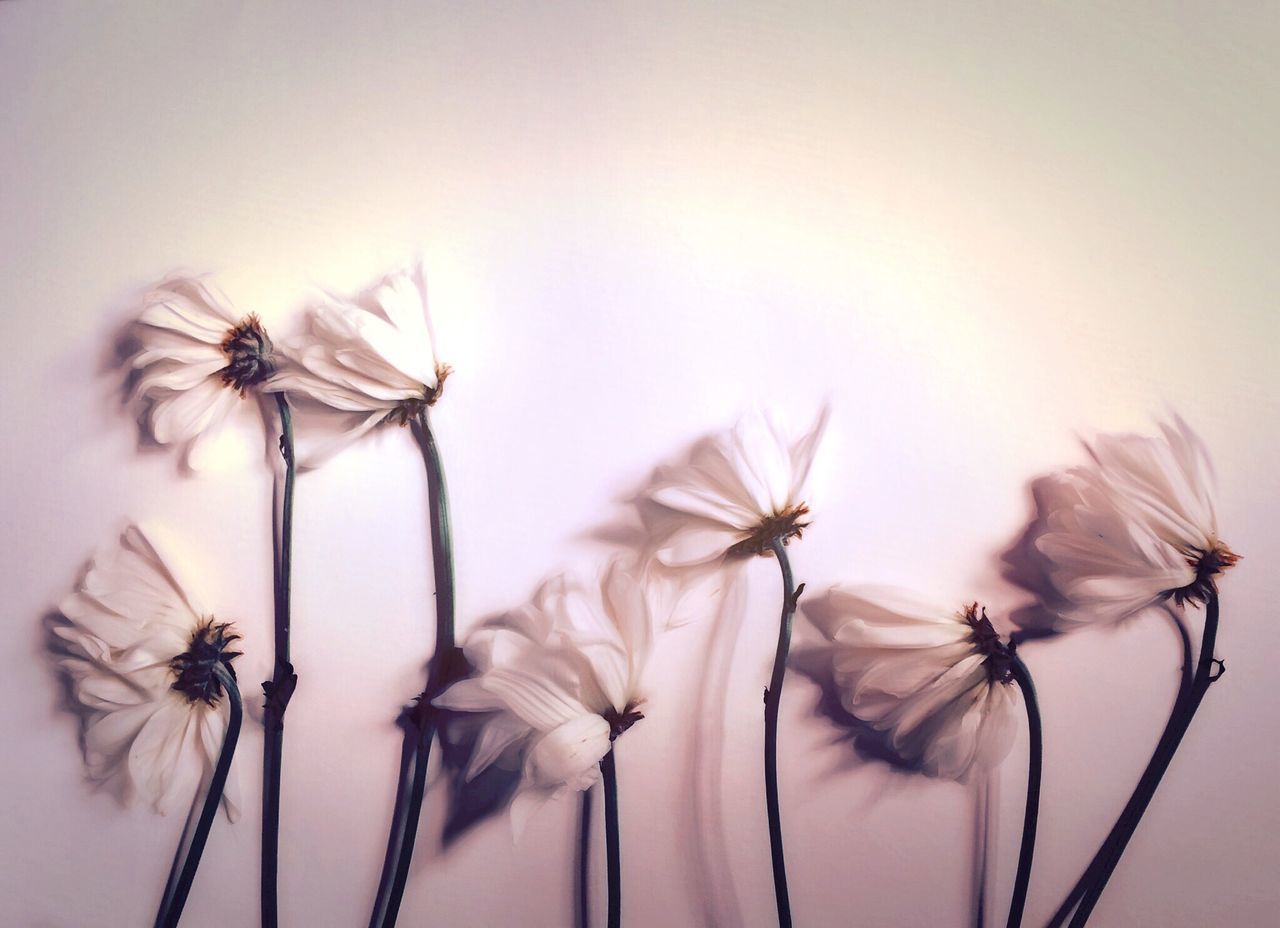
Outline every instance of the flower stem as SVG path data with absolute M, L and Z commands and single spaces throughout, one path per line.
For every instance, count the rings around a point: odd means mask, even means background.
M 1087 891 L 1094 883 L 1113 856 L 1115 847 L 1132 814 L 1142 782 L 1141 777 L 1132 796 L 1088 866 L 1048 923 L 1046 928 L 1061 928 L 1065 923 Z M 1177 613 L 1170 610 L 1169 614 L 1179 636 L 1183 659 L 1179 686 L 1172 710 L 1158 744 L 1163 744 L 1177 726 L 1184 703 L 1190 693 L 1193 679 L 1191 639 L 1185 625 Z M 1149 762 L 1143 777 L 1154 768 L 1159 756 L 1158 747 Z
M 225 665 L 218 663 L 214 670 L 229 700 L 229 719 L 221 751 L 212 774 L 198 821 L 180 871 L 175 864 L 165 890 L 155 924 L 157 928 L 176 928 L 180 919 L 204 849 L 211 826 L 216 815 L 237 743 L 242 721 L 242 701 L 233 674 Z
M 783 598 L 777 646 L 770 682 L 765 692 L 765 789 L 773 876 L 778 917 L 780 928 L 788 928 L 792 925 L 780 818 L 777 776 L 777 756 L 778 718 L 796 604 L 803 587 L 795 589 L 790 563 L 782 539 L 775 539 L 769 545 L 779 564 L 782 578 Z
M 1006 928 L 1018 928 L 1021 924 L 1031 874 L 1038 820 L 1042 766 L 1042 726 L 1037 697 L 1030 672 L 1021 659 L 1015 654 L 1012 658 L 1013 677 L 1022 691 L 1026 708 L 1030 745 L 1028 767 L 1028 779 L 1020 853 Z
M 587 788 L 582 793 L 579 827 L 578 868 L 575 890 L 576 894 L 576 921 L 578 928 L 590 928 L 590 901 L 589 884 L 590 870 L 589 861 L 592 809 L 594 797 L 594 788 Z
M 263 690 L 266 697 L 264 709 L 264 746 L 261 872 L 261 921 L 263 928 L 276 928 L 278 921 L 277 886 L 281 778 L 284 729 L 284 714 L 297 682 L 290 656 L 290 601 L 293 494 L 295 463 L 291 412 L 284 393 L 275 393 L 281 428 L 279 447 L 285 466 L 278 530 L 274 534 L 275 549 L 274 584 L 275 663 L 272 681 L 263 682 Z
M 609 750 L 602 759 L 600 763 L 603 774 L 608 883 L 608 928 L 619 928 L 621 912 L 621 886 L 619 824 L 617 792 L 617 783 L 614 749 L 612 744 Z
M 371 928 L 388 928 L 395 925 L 406 885 L 425 793 L 426 773 L 432 741 L 437 735 L 436 711 L 431 701 L 465 673 L 465 664 L 455 638 L 455 595 L 452 543 L 447 489 L 441 457 L 424 408 L 413 422 L 414 435 L 422 450 L 427 479 L 435 596 L 435 650 L 429 665 L 427 685 L 414 706 L 403 713 L 402 722 L 405 732 L 405 753 L 412 752 L 411 764 L 401 764 L 401 778 L 392 821 L 384 867 L 370 923 Z
M 1109 856 L 1100 869 L 1093 884 L 1086 890 L 1069 928 L 1084 928 L 1091 914 L 1152 799 L 1209 687 L 1222 676 L 1222 668 L 1215 672 L 1213 656 L 1219 618 L 1218 594 L 1213 590 L 1206 600 L 1206 615 L 1196 672 L 1189 691 L 1175 711 L 1172 723 L 1166 730 L 1138 786 L 1121 816 Z

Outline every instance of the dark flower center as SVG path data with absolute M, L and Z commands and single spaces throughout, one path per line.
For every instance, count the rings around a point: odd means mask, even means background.
M 188 650 L 173 658 L 169 666 L 177 678 L 171 688 L 185 695 L 190 702 L 202 701 L 211 706 L 216 705 L 223 692 L 223 686 L 216 672 L 217 665 L 222 664 L 234 679 L 235 674 L 231 661 L 242 652 L 227 650 L 230 645 L 241 637 L 232 631 L 229 623 L 215 623 L 211 617 L 201 623 L 193 632 Z
M 1013 647 L 1003 641 L 987 615 L 985 608 L 974 602 L 965 607 L 963 617 L 971 628 L 970 641 L 974 644 L 977 651 L 984 656 L 989 682 L 994 683 L 1010 684 L 1013 680 Z
M 644 714 L 638 711 L 639 706 L 638 702 L 627 703 L 625 711 L 620 713 L 615 709 L 611 708 L 601 715 L 610 726 L 610 742 L 614 741 L 637 722 L 644 718 Z
M 1234 553 L 1223 542 L 1216 542 L 1212 548 L 1207 551 L 1199 549 L 1191 549 L 1186 558 L 1187 563 L 1195 569 L 1196 574 L 1195 579 L 1190 585 L 1170 592 L 1176 603 L 1180 606 L 1189 601 L 1203 603 L 1212 595 L 1216 594 L 1216 577 L 1240 560 L 1241 556 Z
M 235 389 L 243 395 L 247 388 L 264 380 L 274 372 L 275 367 L 271 358 L 273 346 L 257 316 L 251 314 L 228 332 L 221 344 L 221 348 L 228 359 L 228 364 L 218 372 L 224 384 Z
M 773 543 L 779 541 L 784 545 L 788 545 L 790 538 L 801 538 L 803 530 L 811 523 L 799 521 L 810 513 L 806 503 L 800 503 L 794 506 L 768 516 L 745 538 L 729 548 L 728 554 L 732 556 L 762 556 L 768 553 Z
M 435 370 L 437 382 L 433 388 L 425 388 L 422 397 L 414 397 L 403 401 L 393 408 L 384 421 L 393 422 L 402 427 L 417 419 L 425 409 L 434 406 L 442 395 L 445 381 L 453 370 L 448 364 L 438 363 Z

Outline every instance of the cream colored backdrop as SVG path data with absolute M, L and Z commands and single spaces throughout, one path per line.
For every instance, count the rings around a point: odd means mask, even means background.
M 40 617 L 68 590 L 84 560 L 131 517 L 161 522 L 186 539 L 210 603 L 247 629 L 246 692 L 265 676 L 270 640 L 268 485 L 258 428 L 248 413 L 210 471 L 183 478 L 168 454 L 142 451 L 113 391 L 109 344 L 147 283 L 175 270 L 210 272 L 234 301 L 281 331 L 315 285 L 352 290 L 416 250 L 425 257 L 442 354 L 458 369 L 436 419 L 454 495 L 461 628 L 522 601 L 545 573 L 600 556 L 594 534 L 653 466 L 757 403 L 803 419 L 826 397 L 835 408 L 815 526 L 794 554 L 798 576 L 816 589 L 840 580 L 900 583 L 958 601 L 979 596 L 1001 617 L 1026 599 L 1000 577 L 998 556 L 1026 524 L 1030 478 L 1081 459 L 1076 435 L 1148 427 L 1150 414 L 1176 408 L 1203 434 L 1217 458 L 1223 535 L 1246 558 L 1226 580 L 1219 652 L 1228 662 L 1096 915 L 1094 925 L 1269 925 L 1280 902 L 1277 507 L 1280 194 L 1277 188 L 1280 12 L 1275 4 L 607 3 L 18 3 L 0 4 L 0 311 L 3 321 L 3 839 L 0 892 L 6 924 L 52 928 L 148 925 L 180 824 L 90 791 L 41 648 Z M 287 926 L 364 925 L 381 861 L 398 741 L 393 712 L 419 686 L 430 608 L 421 468 L 407 434 L 391 432 L 298 481 L 294 645 L 301 684 L 287 718 L 281 920 Z M 783 809 L 798 925 L 966 926 L 972 849 L 971 792 L 858 761 L 813 712 L 814 687 L 794 677 L 783 705 Z M 1155 620 L 1025 648 L 1047 720 L 1044 810 L 1027 924 L 1043 923 L 1088 858 L 1143 766 L 1173 695 L 1178 655 L 1167 626 Z M 698 925 L 702 916 L 682 833 L 689 701 L 702 661 L 706 624 L 672 638 L 653 682 L 649 717 L 620 743 L 625 919 L 629 926 Z M 557 926 L 569 923 L 575 804 L 545 808 L 518 846 L 501 816 L 439 854 L 440 791 L 431 797 L 401 925 Z M 772 652 L 778 590 L 772 564 L 760 561 L 730 696 L 726 790 L 733 864 L 750 926 L 772 923 L 760 773 L 760 692 Z M 238 763 L 247 796 L 244 821 L 216 827 L 183 925 L 256 925 L 260 729 L 248 725 Z M 994 916 L 1002 918 L 1015 860 L 1026 736 L 1001 771 Z

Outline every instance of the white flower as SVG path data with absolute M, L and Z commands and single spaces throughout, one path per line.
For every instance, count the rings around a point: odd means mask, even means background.
M 673 524 L 656 557 L 667 566 L 689 566 L 711 562 L 729 555 L 764 555 L 773 542 L 798 537 L 807 524 L 806 486 L 816 450 L 825 429 L 829 410 L 824 407 L 812 427 L 797 439 L 789 441 L 771 418 L 757 412 L 744 417 L 730 431 L 705 439 L 695 447 L 686 466 L 661 469 L 647 497 L 667 511 Z
M 1012 654 L 976 603 L 955 611 L 916 602 L 885 590 L 833 588 L 823 599 L 802 602 L 802 610 L 828 636 L 833 677 L 846 711 L 885 734 L 894 754 L 936 776 L 961 780 L 973 766 L 989 767 L 999 763 L 1009 752 L 1016 727 L 1017 703 L 1012 677 Z
M 1069 623 L 1117 622 L 1163 600 L 1204 602 L 1216 589 L 1216 577 L 1239 559 L 1220 539 L 1211 491 L 1212 469 L 1204 444 L 1179 417 L 1172 424 L 1161 424 L 1162 436 L 1107 435 L 1087 446 L 1093 462 L 1064 473 L 1036 546 L 1049 562 L 1049 580 L 1067 603 L 1060 611 Z
M 437 401 L 450 368 L 437 360 L 426 303 L 425 281 L 421 264 L 391 273 L 366 291 L 351 299 L 332 296 L 308 311 L 308 337 L 285 350 L 291 363 L 272 378 L 267 390 L 284 391 L 293 398 L 305 398 L 351 417 L 351 422 L 340 442 L 330 452 L 355 439 L 382 422 L 393 421 L 404 426 Z
M 213 668 L 220 662 L 229 669 L 238 652 L 229 649 L 239 636 L 204 613 L 182 588 L 154 546 L 139 528 L 132 525 L 122 534 L 119 547 L 96 557 L 78 588 L 59 607 L 67 623 L 53 626 L 62 643 L 60 665 L 68 676 L 71 694 L 84 716 L 84 754 L 92 780 L 115 787 L 126 802 L 138 797 L 163 813 L 190 799 L 197 785 L 216 764 L 228 722 L 228 701 Z M 238 815 L 234 775 L 228 779 L 223 801 L 229 818 Z
M 435 700 L 435 705 L 457 711 L 494 713 L 484 724 L 466 772 L 469 779 L 511 749 L 520 749 L 523 759 L 523 780 L 515 811 L 518 822 L 546 798 L 562 792 L 587 789 L 600 778 L 598 764 L 611 747 L 610 743 L 643 717 L 641 679 L 653 641 L 655 616 L 652 594 L 644 578 L 616 560 L 609 565 L 598 584 L 588 586 L 560 575 L 543 583 L 528 606 L 470 635 L 464 649 L 476 675 L 455 684 Z
M 149 405 L 147 422 L 151 436 L 160 444 L 194 442 L 217 426 L 247 390 L 262 383 L 273 371 L 272 344 L 255 315 L 238 316 L 197 279 L 175 277 L 148 293 L 136 329 L 141 346 L 130 362 L 138 373 L 136 395 Z

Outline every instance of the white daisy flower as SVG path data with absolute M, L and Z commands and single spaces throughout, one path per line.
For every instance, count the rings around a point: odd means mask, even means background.
M 1107 435 L 1086 446 L 1093 462 L 1064 473 L 1036 546 L 1048 561 L 1050 582 L 1068 604 L 1060 610 L 1068 623 L 1116 622 L 1171 597 L 1176 603 L 1203 602 L 1216 591 L 1216 578 L 1240 558 L 1219 538 L 1216 513 L 1211 491 L 1213 472 L 1204 444 L 1179 417 L 1171 424 L 1161 424 L 1161 436 Z
M 494 713 L 484 725 L 465 774 L 469 779 L 511 749 L 518 749 L 523 759 L 523 781 L 513 812 L 518 828 L 531 810 L 552 795 L 591 787 L 600 778 L 599 763 L 617 738 L 643 717 L 641 679 L 654 637 L 654 603 L 645 579 L 616 560 L 608 566 L 597 587 L 559 576 L 544 583 L 528 606 L 470 635 L 464 651 L 476 674 L 452 686 L 433 703 L 449 710 Z
M 918 603 L 895 592 L 876 589 L 848 589 L 836 587 L 821 599 L 803 602 L 801 608 L 828 638 L 833 677 L 846 711 L 885 734 L 894 754 L 935 776 L 962 780 L 973 767 L 994 767 L 1008 754 L 1016 729 L 1018 707 L 1011 650 L 976 603 L 954 610 Z
M 126 801 L 140 798 L 161 813 L 187 802 L 200 782 L 216 765 L 228 723 L 228 701 L 214 668 L 220 663 L 234 676 L 230 663 L 240 652 L 230 649 L 239 637 L 229 624 L 216 622 L 185 592 L 160 554 L 139 527 L 131 526 L 122 534 L 119 547 L 95 557 L 78 589 L 60 605 L 66 622 L 53 626 L 62 643 L 60 664 L 68 677 L 71 697 L 83 712 L 85 760 L 92 780 L 115 788 Z M 238 815 L 233 776 L 228 780 L 222 803 L 230 819 Z
M 175 278 L 164 282 L 148 293 L 136 329 L 141 346 L 130 361 L 137 374 L 136 394 L 148 407 L 146 422 L 151 436 L 160 444 L 193 443 L 219 425 L 238 400 L 274 372 L 273 346 L 256 315 L 238 316 L 199 279 Z
M 351 299 L 334 296 L 308 310 L 308 337 L 286 348 L 288 363 L 270 380 L 267 390 L 284 392 L 292 399 L 303 398 L 348 416 L 349 422 L 340 440 L 319 456 L 330 454 L 385 421 L 405 426 L 438 401 L 450 368 L 437 360 L 427 306 L 423 268 L 420 264 L 389 274 L 369 289 Z
M 795 440 L 789 440 L 770 417 L 757 412 L 743 417 L 733 429 L 699 442 L 685 466 L 661 469 L 646 497 L 667 511 L 673 523 L 656 555 L 667 566 L 689 566 L 708 563 L 729 556 L 764 555 L 776 540 L 785 544 L 793 537 L 799 537 L 807 524 L 806 486 L 815 455 L 826 425 L 829 411 L 825 406 L 811 428 Z

